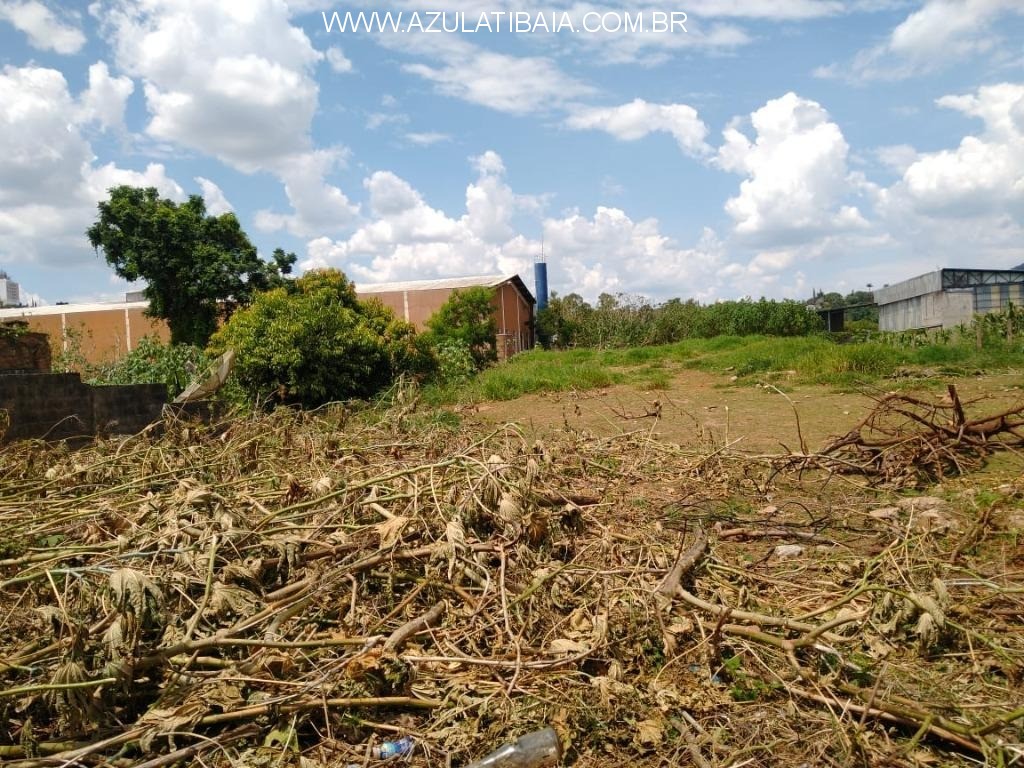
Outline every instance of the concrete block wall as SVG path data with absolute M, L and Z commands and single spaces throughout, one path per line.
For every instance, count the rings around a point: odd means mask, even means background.
M 76 437 L 90 437 L 100 433 L 134 433 L 160 418 L 167 395 L 165 385 L 91 386 L 83 383 L 77 373 L 64 374 L 42 374 L 0 375 L 0 412 L 0 425 L 6 422 L 6 429 L 0 439 L 7 441 L 30 438 L 61 439 Z
M 10 334 L 3 331 L 7 329 L 0 329 L 0 372 L 49 372 L 51 368 L 51 352 L 47 335 L 42 333 L 26 332 Z
M 94 430 L 99 433 L 108 434 L 120 433 L 129 434 L 140 431 L 150 424 L 160 419 L 163 407 L 167 400 L 167 387 L 162 384 L 139 384 L 135 385 L 117 385 L 90 387 L 92 395 Z

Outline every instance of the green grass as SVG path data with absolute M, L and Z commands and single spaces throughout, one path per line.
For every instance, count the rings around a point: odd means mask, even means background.
M 428 387 L 427 400 L 435 404 L 513 399 L 529 393 L 596 389 L 617 384 L 633 384 L 644 390 L 660 390 L 670 387 L 673 369 L 686 368 L 738 376 L 738 384 L 781 379 L 790 384 L 817 384 L 847 391 L 864 382 L 877 381 L 904 368 L 922 368 L 948 375 L 967 375 L 976 371 L 997 372 L 1024 368 L 1024 348 L 1019 344 L 1007 348 L 976 350 L 972 344 L 945 344 L 902 348 L 879 342 L 838 344 L 825 337 L 775 337 L 753 336 L 689 340 L 669 345 L 610 350 L 528 351 L 489 369 L 461 387 Z

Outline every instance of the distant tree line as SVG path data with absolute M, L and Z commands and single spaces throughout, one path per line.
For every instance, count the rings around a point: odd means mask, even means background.
M 553 293 L 546 308 L 538 313 L 537 324 L 538 334 L 546 345 L 559 348 L 580 347 L 626 347 L 665 344 L 692 338 L 707 338 L 724 335 L 751 335 L 800 336 L 824 330 L 819 314 L 808 310 L 806 303 L 789 300 L 747 299 L 703 305 L 693 300 L 673 299 L 658 305 L 638 296 L 602 294 L 593 306 L 576 293 L 561 296 Z
M 869 290 L 860 290 L 850 292 L 844 296 L 837 292 L 815 292 L 808 304 L 820 309 L 836 309 L 846 307 L 855 307 L 847 312 L 847 320 L 853 322 L 871 321 L 877 324 L 878 318 L 878 306 L 858 306 L 874 303 L 874 294 Z

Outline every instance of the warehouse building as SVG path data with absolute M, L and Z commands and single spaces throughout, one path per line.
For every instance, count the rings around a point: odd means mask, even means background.
M 361 298 L 376 298 L 394 311 L 397 316 L 413 324 L 419 332 L 424 329 L 427 321 L 448 299 L 456 290 L 476 287 L 494 288 L 493 304 L 497 330 L 497 351 L 499 359 L 504 359 L 534 346 L 534 309 L 536 301 L 519 275 L 485 275 L 458 278 L 373 284 L 356 284 L 357 295 Z
M 874 296 L 879 308 L 879 329 L 883 331 L 948 328 L 970 323 L 975 315 L 1005 310 L 1010 303 L 1024 307 L 1024 265 L 1008 270 L 994 270 L 946 268 L 874 290 Z
M 152 335 L 163 341 L 169 341 L 170 334 L 165 322 L 144 315 L 149 304 L 145 301 L 110 303 L 66 304 L 0 309 L 0 322 L 23 321 L 30 331 L 47 334 L 50 340 L 50 347 L 54 356 L 70 350 L 80 354 L 90 364 L 106 363 L 119 359 L 136 347 L 141 338 Z
M 74 346 L 90 364 L 106 363 L 119 359 L 135 348 L 143 336 L 154 336 L 165 342 L 170 340 L 169 329 L 164 321 L 148 317 L 144 314 L 148 304 L 139 293 L 129 293 L 123 303 L 68 304 L 0 309 L 0 322 L 23 321 L 31 331 L 48 334 L 54 356 Z M 425 328 L 426 322 L 447 300 L 455 290 L 481 286 L 494 289 L 493 304 L 497 330 L 497 352 L 500 360 L 534 346 L 534 298 L 518 275 L 489 275 L 439 280 L 356 285 L 359 298 L 376 298 L 421 331 Z

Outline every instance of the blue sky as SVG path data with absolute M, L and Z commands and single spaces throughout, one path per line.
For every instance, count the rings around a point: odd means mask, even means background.
M 46 302 L 115 299 L 126 290 L 83 236 L 109 186 L 125 183 L 156 187 L 175 200 L 202 193 L 212 213 L 233 210 L 264 255 L 278 246 L 297 252 L 302 267 L 338 266 L 358 283 L 502 272 L 530 274 L 543 237 L 553 290 L 594 298 L 604 290 L 666 298 L 805 297 L 814 289 L 846 291 L 890 283 L 941 266 L 1012 267 L 1024 261 L 1024 3 L 1019 0 L 693 0 L 672 5 L 649 2 L 485 2 L 481 0 L 348 6 L 310 0 L 163 0 L 72 2 L 0 0 L 0 266 L 22 285 L 23 299 Z M 399 31 L 327 31 L 324 17 L 358 11 L 403 13 Z M 477 27 L 483 13 L 501 30 L 429 34 L 411 24 L 415 11 L 422 25 Z M 649 31 L 658 13 L 686 13 L 682 29 Z M 589 31 L 628 17 L 645 31 Z M 564 25 L 558 33 L 533 28 L 537 13 Z M 513 32 L 501 11 L 532 20 Z

